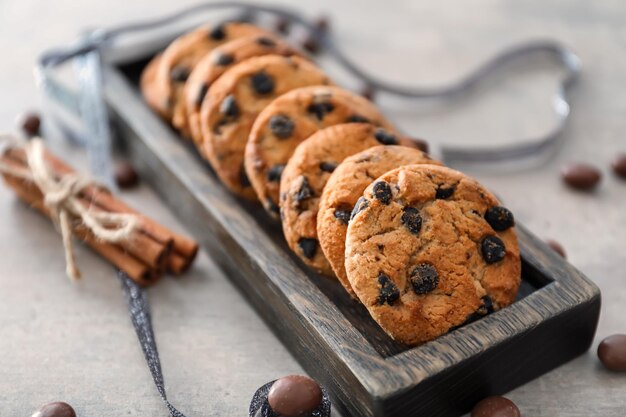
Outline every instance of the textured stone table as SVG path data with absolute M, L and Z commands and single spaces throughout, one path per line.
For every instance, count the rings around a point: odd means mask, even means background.
M 626 7 L 619 1 L 591 2 L 560 0 L 447 2 L 319 0 L 304 10 L 311 15 L 331 10 L 337 36 L 349 54 L 369 70 L 392 80 L 419 81 L 425 85 L 439 85 L 456 79 L 502 48 L 525 40 L 550 37 L 572 46 L 583 59 L 584 72 L 573 96 L 573 113 L 563 148 L 545 164 L 529 170 L 470 171 L 500 195 L 521 221 L 540 236 L 556 238 L 564 244 L 571 261 L 602 288 L 604 305 L 597 338 L 626 330 L 626 183 L 609 174 L 609 162 L 618 150 L 625 151 L 626 77 Z M 39 404 L 62 399 L 74 405 L 81 417 L 157 416 L 166 414 L 154 388 L 128 318 L 122 295 L 110 267 L 87 249 L 78 246 L 78 257 L 85 279 L 75 286 L 65 279 L 60 239 L 48 222 L 16 201 L 4 187 L 0 187 L 0 416 L 28 416 Z M 192 272 L 179 282 L 168 278 L 150 292 L 157 336 L 170 398 L 188 416 L 244 416 L 253 390 L 270 379 L 302 370 L 209 258 L 202 254 Z M 7 0 L 0 2 L 0 127 L 11 129 L 16 112 L 38 106 L 31 71 L 36 54 L 47 47 L 69 42 L 81 29 L 157 15 L 173 9 L 172 1 L 151 0 L 91 2 Z M 528 71 L 526 81 L 506 79 L 484 92 L 445 109 L 419 104 L 383 102 L 389 115 L 415 134 L 434 140 L 514 140 L 516 136 L 541 132 L 550 125 L 550 108 L 544 87 L 554 80 L 551 74 Z M 527 416 L 622 416 L 626 407 L 626 378 L 606 372 L 598 364 L 593 350 L 587 354 L 508 394 Z M 594 162 L 607 173 L 600 189 L 592 195 L 571 192 L 562 186 L 557 175 L 562 164 L 573 159 Z M 128 201 L 169 226 L 180 230 L 179 224 L 147 188 L 123 194 Z M 175 7 L 196 2 L 180 0 Z M 78 153 L 66 150 L 77 161 Z M 304 2 L 292 2 L 303 10 Z

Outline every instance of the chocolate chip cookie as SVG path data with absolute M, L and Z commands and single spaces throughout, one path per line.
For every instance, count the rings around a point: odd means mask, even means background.
M 270 33 L 265 30 L 249 24 L 241 23 L 227 23 L 213 27 L 205 26 L 183 35 L 175 40 L 156 58 L 154 63 L 149 63 L 147 68 L 156 67 L 154 73 L 146 72 L 144 76 L 153 82 L 143 81 L 142 86 L 150 86 L 148 90 L 144 90 L 144 96 L 152 98 L 148 102 L 157 112 L 179 129 L 183 135 L 188 136 L 189 134 L 186 124 L 186 112 L 184 107 L 183 88 L 186 80 L 195 66 L 204 56 L 218 45 L 240 37 L 266 34 Z
M 205 155 L 224 184 L 233 192 L 250 199 L 256 200 L 256 195 L 251 186 L 243 166 L 244 150 L 253 123 L 259 113 L 274 99 L 291 90 L 304 86 L 330 84 L 329 80 L 321 70 L 307 60 L 296 56 L 290 57 L 275 55 L 265 55 L 250 58 L 230 68 L 212 84 L 202 104 L 201 111 L 202 146 Z
M 476 181 L 452 169 L 431 165 L 409 165 L 389 172 L 375 180 L 366 190 L 355 206 L 347 231 L 345 261 L 347 276 L 354 291 L 379 325 L 393 338 L 403 343 L 414 345 L 431 340 L 468 321 L 511 304 L 514 300 L 520 283 L 521 266 L 513 216 L 497 199 Z
M 319 209 L 317 217 L 317 232 L 321 248 L 329 262 L 336 276 L 352 297 L 356 297 L 347 277 L 345 269 L 345 242 L 347 229 L 351 213 L 357 201 L 368 185 L 377 178 L 387 172 L 405 165 L 420 164 L 430 164 L 441 165 L 439 161 L 432 160 L 429 156 L 418 149 L 408 148 L 404 146 L 386 145 L 376 146 L 346 158 L 329 177 L 319 202 Z M 393 142 L 388 139 L 382 138 L 385 143 Z
M 280 207 L 283 231 L 289 247 L 308 265 L 324 275 L 333 276 L 333 270 L 320 247 L 317 234 L 317 216 L 320 198 L 325 185 L 332 172 L 346 157 L 383 143 L 392 143 L 412 146 L 412 142 L 373 125 L 364 123 L 350 123 L 337 125 L 320 130 L 301 143 L 296 149 L 283 171 L 280 186 Z
M 298 145 L 316 131 L 332 125 L 350 122 L 369 122 L 393 130 L 392 125 L 386 121 L 374 105 L 364 98 L 337 87 L 308 87 L 293 91 L 277 99 L 260 113 L 254 125 L 246 148 L 245 163 L 246 171 L 259 199 L 270 214 L 278 215 L 278 202 L 281 172 Z
M 201 143 L 200 110 L 201 104 L 211 85 L 218 78 L 228 69 L 244 60 L 252 57 L 271 54 L 289 56 L 300 54 L 286 43 L 274 36 L 266 35 L 257 35 L 233 40 L 217 47 L 200 60 L 191 73 L 185 85 L 185 106 L 187 114 L 187 121 L 192 137 L 197 146 Z

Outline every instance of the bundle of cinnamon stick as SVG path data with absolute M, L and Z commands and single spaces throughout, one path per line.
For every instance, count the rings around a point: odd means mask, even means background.
M 130 238 L 115 243 L 105 242 L 95 236 L 91 230 L 78 222 L 73 225 L 71 233 L 82 240 L 95 251 L 140 284 L 145 286 L 155 283 L 165 271 L 178 275 L 182 273 L 191 265 L 198 251 L 198 245 L 194 240 L 176 233 L 159 224 L 128 206 L 105 189 L 94 184 L 81 189 L 76 196 L 84 207 L 97 212 L 134 214 L 138 220 Z M 44 195 L 34 182 L 5 172 L 1 172 L 7 185 L 12 188 L 20 199 L 49 217 L 51 213 L 44 203 Z M 5 150 L 0 157 L 0 163 L 18 170 L 28 169 L 27 156 L 24 149 L 13 147 Z M 75 172 L 72 168 L 46 150 L 43 156 L 48 168 L 56 179 Z

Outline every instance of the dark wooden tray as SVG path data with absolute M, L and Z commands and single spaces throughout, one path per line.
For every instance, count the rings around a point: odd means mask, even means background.
M 375 417 L 458 416 L 466 412 L 479 400 L 490 394 L 502 394 L 570 360 L 588 349 L 595 333 L 601 304 L 599 288 L 519 224 L 518 232 L 523 263 L 523 280 L 517 301 L 510 306 L 419 347 L 410 348 L 394 342 L 374 322 L 363 307 L 350 299 L 338 282 L 321 277 L 307 269 L 291 254 L 283 240 L 280 225 L 267 216 L 261 208 L 240 200 L 227 191 L 191 146 L 183 141 L 144 104 L 137 87 L 138 77 L 146 59 L 119 65 L 107 65 L 105 69 L 107 99 L 114 122 L 143 175 L 236 284 L 243 294 L 307 371 L 327 387 L 337 408 L 344 416 Z

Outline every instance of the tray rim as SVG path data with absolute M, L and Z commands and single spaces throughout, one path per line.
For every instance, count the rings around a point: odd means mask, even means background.
M 278 247 L 262 229 L 258 228 L 256 219 L 248 212 L 239 209 L 235 220 L 227 207 L 241 202 L 221 186 L 216 178 L 206 174 L 206 169 L 197 158 L 190 158 L 189 149 L 172 130 L 145 105 L 138 90 L 132 86 L 120 71 L 109 63 L 104 67 L 106 99 L 115 113 L 131 112 L 140 117 L 124 120 L 135 130 L 142 133 L 144 143 L 157 156 L 171 160 L 179 178 L 189 189 L 195 190 L 200 202 L 221 224 L 241 248 L 281 293 L 287 306 L 301 320 L 316 329 L 320 337 L 345 365 L 376 402 L 413 388 L 432 376 L 481 353 L 487 349 L 504 342 L 512 335 L 528 332 L 545 320 L 567 311 L 573 307 L 600 298 L 599 288 L 521 225 L 517 225 L 520 253 L 525 262 L 545 275 L 552 277 L 554 281 L 504 309 L 445 335 L 433 341 L 386 358 L 382 357 L 317 286 L 306 275 L 298 264 Z M 305 314 L 309 308 L 294 293 L 289 283 L 279 277 L 297 277 L 300 289 L 331 306 L 328 317 Z M 202 192 L 194 181 L 196 175 L 202 175 L 211 182 L 213 196 Z M 368 367 L 363 366 L 363 357 L 368 359 L 377 358 L 378 373 L 373 375 Z M 356 341 L 365 349 L 359 352 L 346 351 L 341 348 Z M 274 264 L 267 263 L 265 253 L 269 250 L 282 261 Z M 331 332 L 326 328 L 331 325 L 335 328 L 350 329 L 345 332 Z M 481 332 L 485 337 L 479 341 L 471 336 Z M 398 375 L 397 370 L 403 367 L 408 371 L 403 375 Z M 510 320 L 516 317 L 524 320 Z M 167 147 L 162 146 L 165 140 Z

